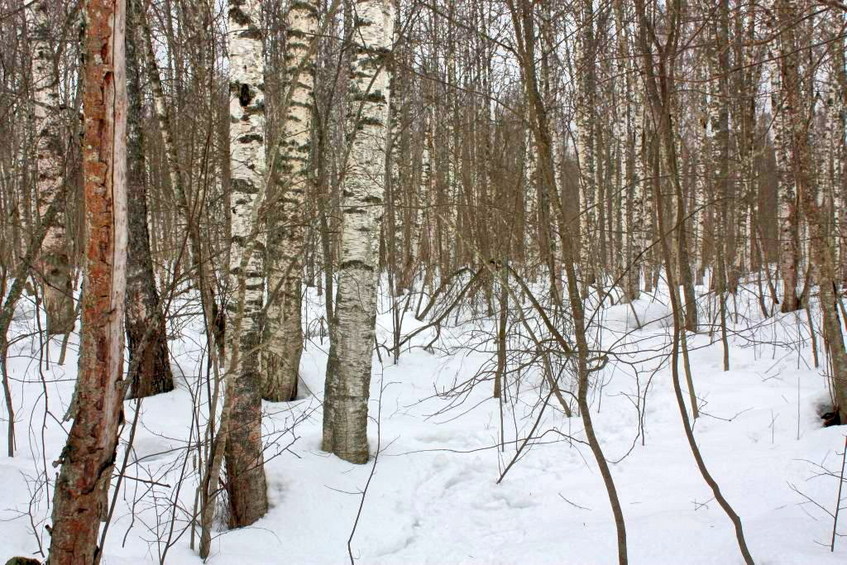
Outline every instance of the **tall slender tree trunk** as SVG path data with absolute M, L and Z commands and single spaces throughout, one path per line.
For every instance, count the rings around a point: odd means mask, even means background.
M 121 0 L 89 0 L 85 7 L 87 22 L 84 47 L 86 62 L 83 78 L 84 90 L 84 117 L 83 161 L 86 237 L 85 290 L 82 309 L 81 354 L 76 393 L 77 403 L 74 421 L 60 459 L 62 465 L 55 488 L 50 552 L 48 562 L 52 565 L 88 565 L 98 561 L 100 549 L 97 545 L 100 519 L 105 516 L 105 506 L 118 438 L 118 428 L 123 418 L 122 409 L 123 317 L 127 247 L 126 198 L 126 105 L 124 51 L 125 3 Z
M 354 131 L 343 189 L 341 244 L 338 287 L 325 389 L 324 408 L 323 449 L 353 463 L 364 463 L 368 460 L 367 419 L 376 315 L 379 255 L 379 237 L 383 211 L 383 185 L 388 117 L 389 73 L 385 66 L 390 49 L 394 15 L 392 0 L 358 0 L 355 5 L 353 44 L 354 50 L 350 83 L 351 125 Z
M 54 67 L 54 48 L 56 40 L 51 33 L 51 15 L 48 11 L 49 0 L 37 0 L 29 5 L 26 11 L 31 34 L 32 50 L 31 66 L 33 115 L 36 138 L 36 199 L 38 216 L 43 217 L 65 179 L 64 174 L 64 149 L 58 82 L 58 77 Z M 48 335 L 66 334 L 74 329 L 74 310 L 71 269 L 64 214 L 58 214 L 53 224 L 47 231 L 36 267 L 38 278 L 42 284 Z
M 315 40 L 318 29 L 318 2 L 293 1 L 287 15 L 287 49 L 285 55 L 286 90 L 287 104 L 280 142 L 275 156 L 272 200 L 275 211 L 269 218 L 268 284 L 271 295 L 267 310 L 266 330 L 267 340 L 262 389 L 264 399 L 275 401 L 288 401 L 296 398 L 303 337 L 301 314 L 301 290 L 305 237 L 305 225 L 308 220 L 305 213 L 306 193 L 312 183 L 310 161 L 312 129 L 315 52 L 310 43 Z
M 265 132 L 264 75 L 260 2 L 256 0 L 229 0 L 230 119 L 231 223 L 232 227 L 229 264 L 229 288 L 236 293 L 227 306 L 227 325 L 235 330 L 226 333 L 228 387 L 226 393 L 229 415 L 229 429 L 221 432 L 227 434 L 225 457 L 230 512 L 229 521 L 231 527 L 240 527 L 252 524 L 266 513 L 268 506 L 261 431 L 261 383 L 259 367 L 259 350 L 261 343 L 260 319 L 264 295 L 264 239 L 256 228 L 258 197 L 265 182 Z
M 738 152 L 741 169 L 741 180 L 738 187 L 741 192 L 741 203 L 745 211 L 743 218 L 739 222 L 739 238 L 742 242 L 745 234 L 749 239 L 746 248 L 747 258 L 746 265 L 740 253 L 736 263 L 739 275 L 745 267 L 751 272 L 758 270 L 757 255 L 754 251 L 754 243 L 757 237 L 755 226 L 755 221 L 757 210 L 757 187 L 756 162 L 759 151 L 759 144 L 757 140 L 757 91 L 762 75 L 762 65 L 741 70 L 740 89 L 743 94 L 738 101 L 738 110 L 741 132 L 738 144 Z M 755 61 L 761 56 L 763 49 L 755 43 L 757 19 L 755 15 L 755 5 L 751 4 L 739 18 L 736 24 L 736 36 L 735 41 L 738 65 L 744 67 L 751 61 Z
M 126 330 L 129 353 L 129 365 L 135 369 L 128 377 L 131 383 L 130 394 L 137 398 L 173 390 L 174 386 L 169 357 L 165 319 L 157 290 L 152 261 L 147 219 L 147 184 L 143 129 L 141 125 L 142 112 L 141 71 L 142 66 L 138 37 L 141 31 L 138 21 L 139 0 L 128 0 L 127 17 L 129 32 L 126 43 L 127 86 L 129 97 L 127 132 L 128 173 L 127 182 L 128 248 L 126 303 Z
M 709 56 L 711 74 L 709 86 L 709 113 L 711 149 L 711 157 L 710 161 L 712 193 L 715 201 L 716 232 L 725 235 L 716 241 L 715 270 L 712 279 L 719 310 L 721 334 L 724 347 L 723 367 L 724 371 L 729 371 L 729 349 L 727 339 L 726 314 L 726 293 L 729 287 L 729 271 L 731 248 L 730 239 L 728 235 L 732 228 L 729 221 L 730 177 L 730 136 L 729 85 L 728 16 L 729 5 L 728 0 L 720 0 L 718 7 L 714 11 L 710 37 L 712 45 Z
M 833 74 L 836 80 L 836 88 L 834 93 L 833 112 L 837 116 L 836 131 L 834 137 L 836 145 L 834 170 L 836 178 L 834 204 L 836 218 L 835 222 L 838 245 L 838 275 L 841 288 L 845 288 L 847 283 L 847 108 L 847 39 L 842 34 L 834 43 L 832 60 Z M 840 23 L 842 27 L 847 23 L 847 12 L 836 17 L 830 14 L 836 22 Z
M 709 23 L 711 48 L 708 55 L 711 74 L 709 85 L 709 121 L 711 188 L 712 197 L 715 202 L 715 221 L 717 233 L 726 234 L 729 228 L 728 216 L 729 208 L 729 173 L 730 141 L 729 86 L 728 38 L 727 22 L 725 16 L 728 6 L 727 0 L 720 0 L 718 7 L 714 10 L 713 21 Z M 713 276 L 713 285 L 719 301 L 723 302 L 728 280 L 727 265 L 727 238 L 722 237 L 716 242 L 715 272 Z
M 817 171 L 812 156 L 810 138 L 810 120 L 801 109 L 801 73 L 791 57 L 782 63 L 782 76 L 785 95 L 786 111 L 784 133 L 791 157 L 791 171 L 803 214 L 808 224 L 810 252 L 817 275 L 820 292 L 820 306 L 823 322 L 823 332 L 830 358 L 832 391 L 835 407 L 839 412 L 843 422 L 847 422 L 847 349 L 844 343 L 842 325 L 838 315 L 837 268 L 834 246 L 829 240 L 823 203 L 825 196 L 818 182 L 826 186 L 826 159 L 821 171 Z M 800 38 L 791 26 L 800 21 L 806 12 L 804 4 L 795 0 L 777 0 L 777 8 L 780 25 L 785 45 L 793 45 L 795 54 L 800 48 L 808 48 L 811 38 Z
M 843 288 L 847 279 L 847 170 L 844 163 L 847 158 L 847 142 L 845 138 L 845 128 L 847 122 L 847 48 L 843 31 L 847 22 L 847 12 L 840 12 L 835 7 L 821 15 L 822 40 L 828 44 L 830 64 L 827 70 L 828 76 L 823 85 L 822 98 L 824 109 L 823 133 L 822 137 L 825 141 L 824 151 L 828 156 L 828 166 L 825 183 L 826 197 L 831 202 L 832 224 L 832 233 L 835 243 L 835 272 L 837 287 Z
M 644 227 L 644 213 L 643 196 L 644 172 L 642 150 L 643 126 L 643 95 L 637 83 L 637 66 L 632 57 L 630 43 L 632 38 L 627 28 L 628 16 L 623 0 L 616 0 L 614 8 L 615 12 L 615 23 L 624 75 L 624 89 L 620 96 L 625 104 L 625 141 L 623 149 L 625 172 L 623 181 L 624 185 L 622 205 L 625 209 L 622 221 L 625 227 L 623 235 L 623 260 L 622 267 L 626 273 L 624 277 L 624 297 L 627 301 L 636 299 L 640 296 L 641 282 L 641 261 L 639 256 L 647 246 Z
M 791 149 L 789 126 L 792 114 L 800 111 L 794 92 L 800 88 L 798 71 L 799 55 L 796 51 L 795 30 L 796 22 L 791 21 L 792 13 L 792 6 L 785 6 L 781 0 L 777 0 L 775 19 L 769 22 L 772 30 L 779 33 L 776 52 L 777 68 L 772 70 L 774 123 L 773 127 L 778 179 L 780 265 L 783 284 L 783 298 L 781 308 L 783 313 L 799 310 L 801 304 L 797 292 L 800 250 L 799 219 L 799 209 L 796 182 L 792 170 L 794 160 Z
M 583 293 L 587 291 L 587 287 L 595 282 L 596 245 L 597 229 L 596 223 L 597 187 L 596 170 L 598 166 L 596 151 L 596 116 L 594 111 L 597 93 L 596 84 L 596 55 L 594 9 L 592 0 L 582 0 L 579 6 L 580 20 L 580 33 L 578 50 L 576 123 L 577 129 L 577 142 L 580 171 L 580 240 L 581 244 L 579 262 L 582 277 Z

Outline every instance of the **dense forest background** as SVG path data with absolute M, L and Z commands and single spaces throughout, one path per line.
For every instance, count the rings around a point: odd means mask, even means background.
M 697 470 L 731 524 L 742 559 L 753 563 L 739 515 L 725 497 L 699 448 L 694 429 L 703 408 L 690 358 L 704 336 L 727 373 L 738 360 L 740 337 L 777 319 L 802 325 L 810 344 L 808 360 L 823 376 L 826 392 L 816 409 L 826 425 L 847 422 L 847 349 L 844 342 L 847 229 L 847 5 L 837 0 L 232 0 L 225 2 L 170 0 L 0 0 L 0 341 L 9 457 L 19 456 L 22 384 L 40 372 L 48 399 L 44 369 L 78 362 L 74 396 L 42 411 L 61 424 L 65 449 L 51 454 L 42 438 L 41 498 L 52 500 L 51 536 L 38 546 L 51 563 L 97 563 L 119 495 L 143 399 L 191 385 L 191 433 L 183 448 L 195 474 L 184 521 L 200 556 L 206 558 L 220 522 L 233 528 L 252 525 L 269 511 L 266 459 L 268 408 L 320 397 L 321 449 L 354 464 L 374 463 L 375 390 L 371 375 L 417 351 L 476 349 L 492 353 L 484 369 L 447 388 L 455 400 L 483 390 L 498 405 L 501 451 L 505 449 L 504 406 L 516 421 L 533 422 L 550 402 L 576 421 L 611 506 L 619 563 L 628 562 L 626 523 L 611 467 L 591 418 L 611 368 L 635 367 L 631 355 L 662 361 Z M 612 309 L 633 317 L 626 339 L 650 325 L 648 298 L 667 306 L 662 345 L 608 339 Z M 304 346 L 327 349 L 321 389 L 303 383 Z M 192 322 L 200 353 L 193 370 L 174 366 Z M 37 364 L 18 373 L 9 357 L 24 340 L 39 350 Z M 485 340 L 447 345 L 450 326 L 485 328 Z M 533 409 L 518 417 L 513 404 L 524 386 L 542 391 Z M 636 406 L 641 423 L 646 394 L 639 383 Z M 30 333 L 20 329 L 22 319 L 34 320 Z

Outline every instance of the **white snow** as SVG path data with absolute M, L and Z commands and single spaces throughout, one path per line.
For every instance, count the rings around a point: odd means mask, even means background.
M 491 396 L 495 320 L 481 320 L 464 311 L 458 323 L 444 328 L 432 354 L 421 349 L 435 335 L 430 329 L 419 334 L 395 366 L 384 348 L 373 366 L 371 444 L 379 459 L 363 466 L 350 465 L 319 450 L 321 427 L 320 397 L 328 342 L 313 334 L 303 356 L 304 399 L 288 404 L 266 404 L 267 469 L 271 510 L 255 526 L 234 531 L 217 529 L 210 564 L 349 564 L 347 545 L 369 476 L 374 471 L 351 546 L 357 564 L 616 564 L 615 530 L 608 499 L 577 416 L 569 419 L 552 397 L 534 436 L 500 484 L 496 482 L 535 422 L 548 391 L 535 368 L 522 372 L 519 390 L 511 373 L 504 408 L 505 451 L 500 452 L 500 406 Z M 833 512 L 836 500 L 839 473 L 846 428 L 821 428 L 816 409 L 828 397 L 823 369 L 814 369 L 804 313 L 762 318 L 754 299 L 738 298 L 739 318 L 731 333 L 730 372 L 723 372 L 721 341 L 705 332 L 689 338 L 696 391 L 703 411 L 694 428 L 708 466 L 743 522 L 751 553 L 760 564 L 847 563 L 847 539 L 838 539 L 834 554 L 828 550 L 833 521 L 814 502 Z M 593 417 L 622 500 L 632 564 L 742 564 L 730 523 L 699 474 L 685 440 L 668 370 L 669 311 L 659 298 L 646 297 L 632 305 L 607 306 L 594 319 L 605 327 L 593 333 L 597 347 L 616 351 L 596 380 L 604 384 L 592 393 Z M 106 545 L 104 565 L 158 563 L 168 535 L 173 541 L 165 562 L 180 565 L 199 562 L 187 529 L 196 483 L 193 453 L 186 450 L 199 371 L 206 377 L 199 320 L 182 317 L 171 325 L 175 371 L 181 375 L 176 392 L 143 400 L 139 427 Z M 44 491 L 44 473 L 52 482 L 68 423 L 60 423 L 74 386 L 78 337 L 73 335 L 63 367 L 57 364 L 61 341 L 49 343 L 50 366 L 40 354 L 32 305 L 23 302 L 13 328 L 9 365 L 16 416 L 17 456 L 0 458 L 0 561 L 47 548 L 51 490 Z M 379 342 L 391 347 L 392 318 L 383 297 L 377 332 Z M 323 311 L 316 297 L 309 294 L 307 324 Z M 404 333 L 422 325 L 409 312 L 405 317 Z M 126 401 L 126 419 L 132 423 L 135 402 Z M 847 535 L 847 516 L 842 516 L 839 532 Z M 171 533 L 174 497 L 180 501 Z M 469 389 L 466 385 L 475 375 L 484 380 Z M 5 433 L 0 433 L 0 451 L 6 452 Z M 512 368 L 529 353 L 511 358 Z M 637 405 L 643 409 L 641 433 Z M 205 424 L 203 405 L 197 413 Z

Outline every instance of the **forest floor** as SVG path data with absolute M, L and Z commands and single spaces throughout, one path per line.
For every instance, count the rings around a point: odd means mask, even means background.
M 266 517 L 247 529 L 215 532 L 209 564 L 349 564 L 348 545 L 356 564 L 616 564 L 615 528 L 606 492 L 577 416 L 568 419 L 534 367 L 516 368 L 533 355 L 524 338 L 514 337 L 508 385 L 502 404 L 492 396 L 496 320 L 451 315 L 432 351 L 422 349 L 436 334 L 427 328 L 404 347 L 396 365 L 383 347 L 375 357 L 371 394 L 371 448 L 379 457 L 363 467 L 349 464 L 320 451 L 322 386 L 328 342 L 318 336 L 320 301 L 310 293 L 307 307 L 310 334 L 302 362 L 301 400 L 265 406 L 266 462 L 271 508 Z M 689 336 L 694 383 L 702 411 L 694 429 L 707 465 L 741 518 L 753 558 L 760 564 L 842 564 L 847 562 L 847 539 L 837 539 L 834 554 L 829 549 L 840 474 L 847 427 L 822 428 L 817 409 L 828 397 L 823 370 L 814 368 L 805 312 L 764 318 L 748 292 L 739 294 L 738 316 L 730 315 L 730 371 L 722 371 L 723 349 L 718 335 L 700 334 Z M 731 524 L 697 470 L 684 435 L 668 366 L 670 321 L 661 297 L 645 297 L 633 304 L 602 307 L 592 334 L 596 348 L 613 350 L 607 366 L 593 376 L 592 415 L 619 493 L 626 521 L 630 564 L 742 564 Z M 205 399 L 198 375 L 205 376 L 204 346 L 195 304 L 183 300 L 170 325 L 177 391 L 143 400 L 136 436 L 106 544 L 103 565 L 158 563 L 167 548 L 166 563 L 199 563 L 187 525 L 196 490 L 195 456 L 186 449 L 192 428 L 196 442 L 195 399 Z M 37 336 L 32 304 L 21 304 L 13 329 L 9 366 L 16 418 L 17 456 L 0 458 L 0 562 L 13 555 L 36 555 L 47 548 L 51 490 L 45 489 L 44 476 L 52 480 L 69 423 L 61 421 L 72 395 L 79 335 L 72 334 L 63 366 L 57 365 L 61 340 L 49 343 L 49 367 Z M 393 320 L 385 297 L 378 321 L 378 343 L 391 345 Z M 135 401 L 126 401 L 125 444 L 135 412 Z M 423 325 L 409 311 L 404 317 L 403 334 Z M 842 515 L 838 531 L 847 536 L 847 515 Z M 520 457 L 497 482 L 520 448 Z M 7 450 L 4 432 L 0 452 Z M 703 319 L 709 314 L 704 297 Z

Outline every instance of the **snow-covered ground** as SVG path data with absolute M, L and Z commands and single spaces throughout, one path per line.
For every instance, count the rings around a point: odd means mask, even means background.
M 422 349 L 435 334 L 429 329 L 416 336 L 395 365 L 384 348 L 376 355 L 371 397 L 371 444 L 379 459 L 363 466 L 354 466 L 320 451 L 322 382 L 328 344 L 317 335 L 319 304 L 310 294 L 310 339 L 303 358 L 304 398 L 290 404 L 265 404 L 266 458 L 271 510 L 256 526 L 234 531 L 217 530 L 210 564 L 338 564 L 349 562 L 348 539 L 360 513 L 350 547 L 357 564 L 616 564 L 615 528 L 605 490 L 577 417 L 567 418 L 534 368 L 511 374 L 505 399 L 501 449 L 501 405 L 491 395 L 495 320 L 470 321 L 471 315 L 452 316 L 431 353 Z M 721 341 L 705 333 L 689 337 L 695 388 L 703 409 L 694 429 L 709 468 L 741 518 L 753 557 L 760 564 L 847 563 L 847 539 L 838 539 L 835 553 L 828 551 L 833 521 L 821 508 L 835 510 L 838 480 L 844 446 L 845 427 L 821 428 L 816 406 L 827 398 L 822 370 L 813 368 L 805 313 L 763 319 L 749 293 L 739 297 L 739 318 L 731 331 L 730 372 L 723 372 Z M 699 474 L 686 442 L 667 367 L 668 309 L 659 298 L 645 297 L 635 304 L 604 307 L 594 320 L 605 329 L 593 331 L 596 347 L 615 351 L 592 392 L 594 423 L 612 469 L 625 514 L 631 564 L 741 564 L 732 526 Z M 196 483 L 193 454 L 186 449 L 203 357 L 198 321 L 187 308 L 172 324 L 174 367 L 181 375 L 177 391 L 142 401 L 139 427 L 106 543 L 104 564 L 158 563 L 168 539 L 167 564 L 199 563 L 187 525 Z M 50 366 L 40 351 L 31 305 L 22 303 L 13 327 L 9 366 L 17 423 L 17 456 L 0 458 L 0 559 L 47 550 L 51 490 L 44 490 L 45 472 L 52 482 L 68 423 L 60 423 L 72 393 L 78 336 L 71 337 L 64 365 L 57 365 L 61 341 L 49 343 Z M 378 323 L 378 342 L 391 345 L 392 320 L 386 299 Z M 421 325 L 409 312 L 404 319 L 404 333 Z M 498 485 L 498 479 L 522 446 L 521 456 Z M 531 440 L 524 442 L 539 417 L 545 399 L 549 399 Z M 487 379 L 470 389 L 464 385 L 476 375 Z M 134 420 L 134 402 L 126 402 L 127 422 Z M 511 357 L 513 370 L 530 351 Z M 839 532 L 847 535 L 847 516 L 842 516 Z M 0 451 L 7 452 L 4 432 Z

